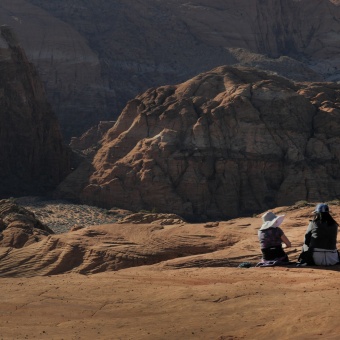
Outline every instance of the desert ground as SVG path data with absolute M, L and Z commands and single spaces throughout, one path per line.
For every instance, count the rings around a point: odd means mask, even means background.
M 0 275 L 2 303 L 0 310 L 0 339 L 213 339 L 217 340 L 236 339 L 339 339 L 338 304 L 340 297 L 340 266 L 326 267 L 298 267 L 294 266 L 258 268 L 254 266 L 261 258 L 257 237 L 257 230 L 261 224 L 261 215 L 217 222 L 193 224 L 167 219 L 160 219 L 147 223 L 131 219 L 110 224 L 94 225 L 49 236 L 44 240 L 20 249 L 4 248 L 0 249 Z M 303 241 L 303 236 L 315 205 L 302 205 L 274 209 L 274 213 L 287 215 L 281 227 L 292 242 L 292 247 L 287 250 L 291 261 L 296 261 Z M 333 217 L 340 222 L 340 206 L 336 202 L 330 206 Z M 68 213 L 74 220 L 76 212 L 75 206 L 70 205 Z M 44 209 L 50 209 L 50 215 L 61 207 L 44 205 Z M 249 268 L 238 268 L 241 262 L 250 262 L 253 266 Z

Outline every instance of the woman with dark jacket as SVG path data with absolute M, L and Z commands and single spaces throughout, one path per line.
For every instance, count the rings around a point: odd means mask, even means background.
M 329 209 L 328 205 L 324 203 L 321 203 L 316 206 L 314 213 L 314 218 L 310 222 L 306 232 L 303 248 L 303 252 L 300 256 L 300 259 L 307 264 L 324 265 L 334 265 L 339 263 L 339 256 L 336 245 L 337 241 L 338 225 L 329 213 Z

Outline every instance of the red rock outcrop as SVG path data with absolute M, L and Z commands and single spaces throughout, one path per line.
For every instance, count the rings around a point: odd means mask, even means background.
M 54 232 L 52 230 L 38 220 L 32 212 L 20 206 L 12 199 L 4 199 L 0 201 L 0 247 L 21 248 L 40 241 Z
M 276 206 L 292 204 L 300 200 L 316 201 L 340 196 L 339 172 L 340 85 L 332 83 L 294 83 L 286 79 L 248 68 L 236 68 L 224 66 L 202 74 L 182 84 L 151 89 L 129 102 L 115 125 L 106 135 L 92 165 L 94 169 L 87 186 L 82 190 L 81 199 L 88 203 L 109 207 L 115 206 L 137 211 L 143 209 L 174 213 L 189 218 L 221 218 L 237 216 L 265 210 Z
M 37 67 L 46 86 L 48 97 L 61 122 L 64 135 L 68 138 L 78 136 L 100 120 L 115 119 L 130 99 L 150 87 L 177 83 L 220 65 L 241 63 L 245 65 L 268 69 L 295 80 L 339 80 L 339 24 L 340 6 L 334 1 L 322 0 L 203 0 L 192 2 L 177 0 L 164 1 L 152 0 L 124 2 L 120 0 L 103 1 L 61 0 L 57 1 L 34 0 L 2 0 L 1 5 L 0 20 L 12 26 L 18 34 L 29 58 Z M 254 53 L 263 55 L 254 59 Z
M 46 99 L 43 86 L 33 66 L 28 61 L 23 51 L 18 44 L 10 29 L 6 26 L 1 26 L 0 45 L 0 167 L 1 176 L 0 181 L 0 196 L 24 195 L 30 193 L 40 193 L 52 190 L 69 172 L 69 151 L 63 143 L 58 123 Z

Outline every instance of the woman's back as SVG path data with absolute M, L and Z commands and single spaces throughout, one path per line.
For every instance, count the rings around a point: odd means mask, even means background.
M 314 219 L 310 222 L 305 235 L 305 241 L 303 247 L 303 251 L 306 254 L 311 254 L 316 265 L 333 265 L 339 263 L 339 257 L 336 246 L 337 240 L 338 226 L 337 222 L 329 215 L 328 205 L 323 203 L 317 205 L 315 212 L 314 210 L 315 215 Z M 299 256 L 303 258 L 302 256 L 304 253 Z
M 338 225 L 334 223 L 329 225 L 326 221 L 317 220 L 319 221 L 312 221 L 310 227 L 311 237 L 309 247 L 313 248 L 332 249 L 330 250 L 336 249 L 337 235 L 338 229 Z

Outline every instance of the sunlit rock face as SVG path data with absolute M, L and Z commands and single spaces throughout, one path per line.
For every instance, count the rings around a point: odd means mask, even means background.
M 182 84 L 151 89 L 129 102 L 116 123 L 104 137 L 93 161 L 89 179 L 83 187 L 80 197 L 86 202 L 108 207 L 116 206 L 133 210 L 147 209 L 162 212 L 172 212 L 188 218 L 218 218 L 242 215 L 302 200 L 315 201 L 337 197 L 340 193 L 340 149 L 340 85 L 332 83 L 294 83 L 284 78 L 249 68 L 223 66 L 199 75 Z

